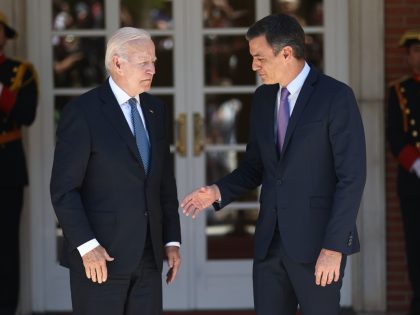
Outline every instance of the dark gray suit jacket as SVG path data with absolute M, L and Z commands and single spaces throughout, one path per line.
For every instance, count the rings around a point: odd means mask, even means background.
M 177 191 L 170 157 L 165 108 L 160 101 L 146 93 L 140 94 L 140 102 L 145 119 L 151 145 L 150 169 L 147 177 L 139 159 L 135 140 L 121 109 L 107 81 L 103 85 L 90 91 L 67 104 L 63 110 L 57 132 L 57 139 L 50 187 L 53 206 L 64 233 L 64 245 L 62 259 L 62 264 L 79 271 L 83 271 L 82 261 L 77 247 L 95 237 L 115 260 L 107 264 L 110 274 L 130 273 L 136 268 L 141 259 L 145 242 L 148 220 L 157 267 L 162 268 L 164 242 L 181 241 L 178 208 Z
M 364 187 L 366 175 L 366 160 L 364 130 L 356 101 L 351 89 L 344 84 L 312 69 L 304 83 L 290 118 L 284 144 L 279 157 L 276 151 L 274 134 L 276 97 L 279 85 L 263 85 L 256 90 L 251 111 L 250 136 L 245 159 L 239 168 L 216 183 L 220 189 L 222 197 L 222 204 L 216 210 L 225 206 L 247 191 L 261 185 L 260 210 L 255 233 L 254 254 L 257 259 L 264 259 L 272 239 L 277 221 L 282 243 L 289 256 L 297 262 L 315 262 L 322 247 L 349 255 L 360 250 L 356 226 L 356 218 Z

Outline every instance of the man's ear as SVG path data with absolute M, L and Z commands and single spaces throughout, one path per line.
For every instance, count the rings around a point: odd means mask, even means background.
M 112 65 L 114 69 L 114 71 L 119 72 L 117 73 L 121 73 L 122 70 L 121 65 L 121 58 L 120 60 L 119 56 L 115 55 L 112 58 Z
M 283 48 L 282 52 L 281 52 L 284 59 L 286 60 L 291 57 L 293 56 L 293 48 L 289 46 L 287 46 Z

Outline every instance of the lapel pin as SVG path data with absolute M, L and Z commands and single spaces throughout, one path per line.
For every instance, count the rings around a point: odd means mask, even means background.
M 149 112 L 153 114 L 154 114 L 154 111 L 151 109 L 149 109 Z

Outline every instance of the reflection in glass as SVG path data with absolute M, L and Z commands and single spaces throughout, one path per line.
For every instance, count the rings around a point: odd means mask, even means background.
M 153 86 L 158 87 L 163 87 L 161 86 L 170 87 L 174 86 L 173 79 L 174 81 L 173 68 L 174 44 L 173 37 L 152 37 L 155 44 L 157 61 L 156 64 L 156 72 L 154 76 L 153 82 Z
M 250 108 L 251 108 L 252 95 L 242 94 L 222 94 L 218 95 L 214 94 L 208 94 L 205 99 L 206 109 L 206 144 L 244 144 L 248 142 Z
M 214 211 L 209 211 L 206 213 L 207 217 L 206 236 L 207 234 L 207 259 L 211 260 L 224 259 L 251 259 L 253 256 L 253 237 L 258 214 L 258 210 L 254 209 L 243 210 L 239 209 L 227 209 L 225 210 L 216 212 Z
M 323 0 L 271 0 L 271 7 L 272 13 L 281 13 L 288 14 L 296 18 L 302 26 L 323 26 Z
M 121 8 L 120 17 L 120 26 L 129 26 L 147 29 L 158 29 L 160 30 L 173 29 L 173 17 L 172 0 L 121 0 L 120 4 Z
M 79 0 L 53 0 L 52 7 L 53 20 L 52 22 L 54 30 L 83 29 L 104 29 L 104 24 L 105 13 L 104 10 L 104 0 L 87 0 L 83 1 Z
M 207 28 L 216 28 L 239 27 L 248 27 L 255 22 L 255 0 L 203 0 L 203 25 Z
M 53 45 L 54 65 L 54 87 L 89 87 L 96 86 L 102 83 L 106 76 L 104 63 L 105 49 L 105 39 L 101 37 L 78 37 L 71 35 L 65 36 L 54 36 L 52 40 Z
M 173 95 L 156 95 L 157 99 L 158 98 L 164 103 L 166 111 L 167 117 L 166 123 L 167 123 L 168 138 L 170 142 L 170 146 L 174 144 L 174 115 L 174 99 Z
M 74 98 L 78 96 L 55 96 L 54 105 L 54 114 L 53 112 L 54 118 L 54 124 L 55 128 L 57 127 L 61 112 L 65 105 L 69 102 Z
M 248 43 L 244 35 L 234 36 L 225 36 L 207 35 L 205 38 L 205 82 L 207 86 L 212 86 L 216 85 L 221 86 L 244 85 L 256 85 L 256 77 L 251 67 L 252 59 L 249 53 Z
M 238 152 L 234 150 L 228 150 L 226 151 L 214 151 L 206 153 L 206 184 L 211 184 L 218 180 L 224 176 L 231 172 L 239 166 L 245 155 L 245 152 Z M 237 199 L 237 201 L 256 202 L 258 201 L 258 196 L 259 194 L 258 189 L 256 189 L 250 192 L 249 192 Z
M 321 34 L 309 34 L 305 36 L 305 41 L 306 47 L 305 49 L 306 59 L 311 66 L 315 66 L 318 70 L 323 71 L 324 71 L 324 60 L 323 39 L 323 35 Z

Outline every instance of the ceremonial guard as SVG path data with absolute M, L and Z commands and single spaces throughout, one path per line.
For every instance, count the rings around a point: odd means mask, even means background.
M 389 91 L 388 137 L 392 152 L 398 160 L 399 164 L 397 188 L 404 226 L 408 271 L 413 293 L 410 315 L 420 315 L 420 192 L 420 30 L 406 32 L 400 40 L 400 46 L 406 49 L 408 63 L 412 71 L 411 75 L 398 80 L 391 84 Z
M 28 126 L 34 121 L 37 103 L 37 85 L 36 74 L 32 66 L 28 63 L 15 60 L 5 56 L 4 49 L 7 40 L 15 38 L 17 34 L 15 30 L 9 26 L 6 16 L 0 11 L 0 203 L 1 212 L 0 229 L 1 250 L 0 269 L 0 314 L 4 315 L 15 314 L 18 299 L 19 289 L 19 223 L 23 200 L 23 187 L 28 184 L 28 178 L 22 142 L 22 126 Z

